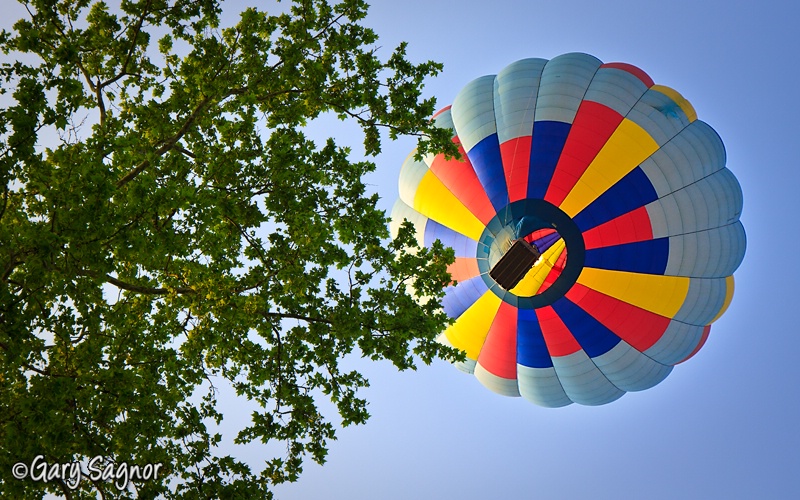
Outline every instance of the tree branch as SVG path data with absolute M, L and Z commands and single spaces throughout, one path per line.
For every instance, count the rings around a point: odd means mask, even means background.
M 333 323 L 332 321 L 322 318 L 317 318 L 306 316 L 288 313 L 268 312 L 263 313 L 265 317 L 284 319 L 295 319 L 312 323 L 322 323 L 332 325 Z
M 0 210 L 0 220 L 2 220 L 3 214 L 4 216 L 7 207 L 8 201 L 9 191 L 8 186 L 4 186 L 2 210 Z
M 196 159 L 196 155 L 190 151 L 182 147 L 182 146 L 177 145 L 173 148 L 177 151 L 192 159 Z
M 212 100 L 211 97 L 205 97 L 195 108 L 177 133 L 163 144 L 155 153 L 155 157 L 160 157 L 175 147 L 178 142 L 188 131 L 200 114 Z M 121 188 L 150 166 L 151 160 L 143 160 L 130 172 L 117 182 L 117 188 Z M 281 94 L 298 93 L 306 92 L 306 89 L 288 89 L 257 97 L 260 102 Z M 251 90 L 251 86 L 229 90 L 222 98 L 243 94 Z M 312 39 L 316 39 L 338 22 L 345 14 L 341 14 L 334 19 L 322 30 L 315 35 Z M 193 158 L 194 156 L 188 151 L 181 147 L 178 151 Z M 284 63 L 282 59 L 274 64 L 270 69 L 274 69 Z M 103 84 L 98 83 L 97 90 L 99 92 Z
M 194 289 L 185 287 L 179 287 L 171 290 L 166 288 L 156 288 L 133 284 L 121 281 L 109 275 L 105 275 L 104 278 L 107 282 L 112 284 L 118 288 L 138 293 L 150 295 L 162 295 L 170 293 L 173 290 L 180 294 L 192 294 L 197 292 Z
M 17 255 L 12 249 L 11 257 L 5 270 L 3 274 L 0 278 L 0 281 L 7 281 L 12 282 L 8 279 L 16 267 L 23 263 L 25 261 L 17 259 Z M 23 254 L 30 254 L 30 252 L 23 252 Z
M 95 87 L 95 92 L 99 110 L 100 114 L 100 123 L 101 127 L 105 122 L 106 116 L 106 110 L 104 101 L 103 96 L 102 86 L 100 84 L 98 78 L 98 83 Z
M 26 369 L 34 372 L 41 375 L 49 377 L 52 376 L 56 377 L 71 378 L 76 378 L 72 375 L 57 374 L 51 373 L 47 368 L 41 369 L 27 363 L 23 362 L 19 365 Z M 9 345 L 0 341 L 0 348 L 5 351 L 9 351 L 10 349 Z
M 136 48 L 136 42 L 140 33 L 145 18 L 150 12 L 150 8 L 152 4 L 152 0 L 148 0 L 147 4 L 145 5 L 136 25 L 131 41 L 131 45 L 126 56 L 126 58 L 121 67 L 119 74 L 103 82 L 98 84 L 98 88 L 100 89 L 115 82 L 127 74 L 127 68 L 130 61 Z
M 155 157 L 159 158 L 175 147 L 178 141 L 187 133 L 189 129 L 211 101 L 211 97 L 206 97 L 196 106 L 177 133 L 167 140 L 159 149 L 155 151 Z M 150 166 L 151 163 L 149 159 L 144 160 L 125 176 L 117 182 L 116 188 L 121 188 Z
M 354 112 L 347 108 L 337 104 L 325 101 L 319 101 L 332 109 L 343 113 L 356 120 L 361 124 L 370 126 L 381 127 L 390 130 L 399 134 L 404 134 L 409 136 L 422 137 L 427 137 L 427 134 L 420 132 L 413 132 L 404 130 L 396 125 L 380 122 L 373 119 L 367 119 L 362 116 L 362 114 L 368 111 Z

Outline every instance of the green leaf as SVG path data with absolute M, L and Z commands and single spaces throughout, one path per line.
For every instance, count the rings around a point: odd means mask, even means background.
M 433 340 L 448 322 L 437 301 L 418 302 L 415 293 L 439 298 L 450 279 L 446 269 L 454 254 L 440 246 L 419 250 L 408 227 L 392 242 L 376 195 L 369 193 L 363 180 L 377 165 L 357 158 L 333 138 L 316 143 L 304 135 L 303 126 L 326 113 L 360 124 L 367 155 L 377 155 L 386 137 L 419 136 L 419 151 L 458 155 L 447 131 L 435 129 L 429 119 L 436 104 L 422 93 L 424 80 L 442 70 L 438 63 L 408 61 L 404 43 L 383 60 L 376 33 L 361 24 L 368 10 L 365 1 L 298 0 L 285 15 L 247 8 L 233 26 L 222 26 L 216 0 L 122 0 L 118 5 L 89 0 L 30 0 L 28 16 L 0 35 L 2 90 L 8 94 L 0 113 L 0 404 L 0 485 L 9 498 L 39 497 L 46 492 L 77 498 L 132 498 L 138 493 L 103 482 L 82 481 L 74 492 L 61 480 L 40 482 L 13 479 L 12 465 L 44 455 L 49 463 L 86 462 L 99 455 L 120 464 L 163 464 L 160 478 L 135 484 L 141 498 L 271 498 L 270 485 L 298 479 L 307 458 L 323 464 L 337 427 L 365 423 L 370 415 L 360 390 L 370 384 L 363 375 L 344 366 L 347 355 L 388 361 L 401 370 L 439 358 L 456 359 L 464 355 Z M 286 450 L 257 469 L 218 448 L 228 437 L 240 444 L 277 442 Z M 221 407 L 216 396 L 220 390 L 234 390 L 244 407 L 253 409 L 250 423 L 235 436 L 221 436 L 217 425 L 233 408 Z

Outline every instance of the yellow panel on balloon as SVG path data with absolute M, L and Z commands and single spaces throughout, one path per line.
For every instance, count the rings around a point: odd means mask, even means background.
M 501 303 L 501 299 L 489 289 L 452 324 L 444 331 L 445 335 L 449 341 L 455 348 L 465 351 L 467 357 L 471 359 L 477 359 L 484 342 Z
M 603 294 L 610 296 L 659 315 L 671 318 L 679 311 L 685 300 L 689 289 L 690 278 L 685 277 L 645 274 L 585 267 L 582 271 L 577 282 Z
M 714 322 L 722 316 L 729 306 L 732 300 L 734 292 L 734 277 L 729 275 L 726 279 L 726 294 L 725 299 L 723 305 L 717 315 L 712 319 L 710 323 Z
M 479 241 L 485 227 L 467 208 L 436 176 L 430 169 L 422 179 L 416 191 L 413 208 L 420 213 L 437 222 L 449 228 L 474 240 Z
M 563 239 L 559 239 L 554 245 L 547 249 L 538 262 L 526 274 L 514 288 L 510 290 L 513 295 L 524 297 L 530 297 L 535 295 L 541 287 L 559 256 L 565 248 L 565 243 Z
M 650 88 L 667 96 L 675 102 L 682 110 L 686 115 L 689 121 L 692 122 L 698 118 L 695 110 L 689 101 L 684 98 L 679 92 L 669 87 L 662 85 L 654 85 Z
M 588 167 L 579 180 L 561 204 L 560 208 L 571 217 L 575 216 L 602 194 L 634 169 L 658 149 L 659 145 L 644 129 L 634 122 L 628 119 L 624 119 Z

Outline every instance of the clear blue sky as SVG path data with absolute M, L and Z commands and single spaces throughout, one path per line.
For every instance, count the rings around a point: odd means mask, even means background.
M 442 362 L 413 373 L 397 373 L 387 364 L 355 363 L 370 375 L 372 385 L 366 392 L 372 417 L 366 426 L 341 430 L 324 467 L 309 466 L 298 483 L 277 488 L 279 499 L 338 498 L 358 499 L 455 498 L 462 500 L 496 498 L 596 498 L 701 499 L 800 498 L 800 429 L 800 364 L 795 360 L 800 346 L 800 329 L 797 324 L 798 226 L 795 213 L 800 171 L 796 147 L 798 104 L 794 83 L 800 79 L 796 33 L 800 12 L 792 3 L 775 0 L 756 2 L 679 0 L 670 2 L 614 1 L 452 1 L 414 0 L 395 2 L 375 0 L 367 23 L 378 31 L 385 54 L 401 40 L 408 41 L 411 59 L 443 61 L 446 70 L 426 87 L 444 107 L 470 79 L 496 73 L 512 61 L 527 57 L 549 58 L 570 51 L 588 52 L 606 62 L 623 61 L 642 67 L 656 82 L 676 88 L 694 105 L 700 118 L 716 129 L 727 147 L 728 165 L 740 181 L 744 194 L 743 223 L 748 235 L 748 254 L 735 276 L 737 289 L 730 309 L 714 326 L 705 348 L 652 390 L 628 395 L 604 407 L 538 408 L 519 398 L 507 398 L 488 391 L 477 380 Z M 396 181 L 400 165 L 414 143 L 409 140 L 387 145 L 378 160 L 379 172 L 371 181 L 389 211 L 397 196 Z
M 310 463 L 298 483 L 277 487 L 280 499 L 501 499 L 505 498 L 800 499 L 800 386 L 800 330 L 796 323 L 799 240 L 796 214 L 800 169 L 796 147 L 800 108 L 795 87 L 800 78 L 797 33 L 800 11 L 791 1 L 674 0 L 670 2 L 572 0 L 504 1 L 375 0 L 368 22 L 379 33 L 384 57 L 402 40 L 409 42 L 409 56 L 416 61 L 432 59 L 445 64 L 444 73 L 426 86 L 444 107 L 470 79 L 496 73 L 509 63 L 525 57 L 551 58 L 570 51 L 588 52 L 606 62 L 619 61 L 638 65 L 657 82 L 677 89 L 693 104 L 700 118 L 716 129 L 726 145 L 729 167 L 739 179 L 744 192 L 743 222 L 748 236 L 747 256 L 736 274 L 736 294 L 728 311 L 714 326 L 704 349 L 652 390 L 629 394 L 607 406 L 547 409 L 489 392 L 474 378 L 441 361 L 409 373 L 397 373 L 390 364 L 352 360 L 352 365 L 369 375 L 372 387 L 365 391 L 372 417 L 366 426 L 342 429 L 323 468 Z M 371 183 L 388 212 L 397 196 L 396 182 L 401 163 L 415 144 L 410 138 L 386 145 Z M 273 446 L 254 445 L 224 451 L 244 455 L 256 466 L 277 450 Z M 340 140 L 358 143 L 347 128 L 328 130 Z M 247 413 L 228 403 L 231 426 Z M 226 2 L 226 10 L 232 14 L 253 0 Z

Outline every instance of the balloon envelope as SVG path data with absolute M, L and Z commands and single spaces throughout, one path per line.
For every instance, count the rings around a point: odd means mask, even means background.
M 557 407 L 569 404 L 601 405 L 660 383 L 675 365 L 693 356 L 705 342 L 711 325 L 727 308 L 733 296 L 733 275 L 745 253 L 745 234 L 741 223 L 742 193 L 736 178 L 725 166 L 725 149 L 714 129 L 698 119 L 692 105 L 671 88 L 655 84 L 643 70 L 625 63 L 604 63 L 591 55 L 572 53 L 548 59 L 527 59 L 515 62 L 496 74 L 471 81 L 435 119 L 438 126 L 453 129 L 453 140 L 461 146 L 462 161 L 432 155 L 418 162 L 411 153 L 403 165 L 399 179 L 400 197 L 391 213 L 394 232 L 405 218 L 414 224 L 419 244 L 428 246 L 437 239 L 454 249 L 457 259 L 450 269 L 456 284 L 447 288 L 442 307 L 454 321 L 439 339 L 466 352 L 467 362 L 460 366 L 500 395 L 521 396 L 541 406 Z

